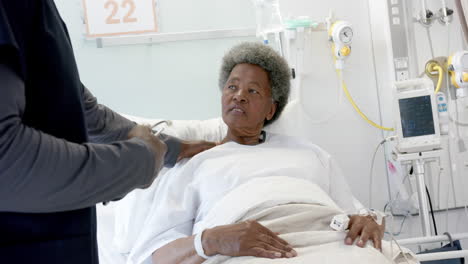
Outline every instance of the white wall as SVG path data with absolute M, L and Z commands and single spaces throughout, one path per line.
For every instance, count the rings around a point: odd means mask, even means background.
M 278 123 L 273 125 L 273 130 L 284 130 L 291 134 L 302 137 L 309 138 L 331 153 L 340 163 L 351 187 L 358 199 L 368 206 L 369 175 L 372 155 L 376 146 L 382 139 L 382 132 L 366 123 L 354 110 L 345 98 L 340 106 L 337 102 L 338 94 L 341 87 L 334 69 L 327 32 L 313 32 L 310 42 L 306 43 L 305 61 L 307 74 L 303 81 L 300 101 L 306 106 L 302 108 L 298 105 L 291 105 L 284 111 L 289 112 Z M 351 94 L 363 112 L 376 122 L 380 124 L 380 117 L 377 90 L 377 84 L 373 59 L 368 3 L 364 0 L 352 1 L 331 0 L 324 3 L 320 1 L 289 0 L 280 2 L 282 13 L 291 16 L 307 15 L 313 20 L 323 22 L 328 15 L 330 9 L 333 9 L 338 19 L 352 22 L 354 29 L 354 35 L 351 55 L 346 62 L 346 67 L 344 71 L 344 78 Z M 387 198 L 386 186 L 382 184 L 374 184 L 373 206 L 382 210 Z M 377 179 L 385 179 L 385 172 L 383 155 L 378 155 L 375 163 L 374 174 L 374 182 L 378 183 Z M 325 122 L 318 122 L 329 116 L 333 117 Z
M 83 15 L 81 0 L 55 0 L 59 10 L 69 29 L 82 80 L 101 102 L 119 112 L 146 117 L 176 119 L 205 119 L 219 116 L 220 108 L 217 78 L 222 55 L 237 42 L 244 40 L 255 40 L 250 38 L 192 41 L 151 45 L 122 46 L 98 49 L 94 41 L 86 41 L 84 37 Z M 197 30 L 243 28 L 255 28 L 255 17 L 249 0 L 225 1 L 183 1 L 157 0 L 160 32 L 179 32 Z

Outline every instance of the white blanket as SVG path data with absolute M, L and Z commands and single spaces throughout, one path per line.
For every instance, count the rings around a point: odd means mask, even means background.
M 223 224 L 229 224 L 247 220 L 256 220 L 274 232 L 278 232 L 282 238 L 289 242 L 298 253 L 298 257 L 287 259 L 270 259 L 250 257 L 239 257 L 215 256 L 204 262 L 206 264 L 258 264 L 277 263 L 288 264 L 299 263 L 303 264 L 308 263 L 352 263 L 390 263 L 398 253 L 395 247 L 392 254 L 389 243 L 384 243 L 383 254 L 369 245 L 365 248 L 344 245 L 344 240 L 346 233 L 332 230 L 329 226 L 330 222 L 334 215 L 343 213 L 323 191 L 316 185 L 310 182 L 299 179 L 292 179 L 288 177 L 273 177 L 253 180 L 237 188 L 224 197 L 213 209 L 204 222 L 200 223 L 199 229 L 208 228 Z M 418 263 L 413 256 L 407 255 L 411 263 Z M 396 258 L 396 263 L 403 263 L 403 257 Z M 295 190 L 292 193 L 286 190 Z
M 260 210 L 291 203 L 320 206 L 333 209 L 334 214 L 346 212 L 351 213 L 356 209 L 353 202 L 353 197 L 339 168 L 330 155 L 312 143 L 295 138 L 272 134 L 267 134 L 266 142 L 256 146 L 245 146 L 233 142 L 227 143 L 204 152 L 185 162 L 180 163 L 176 167 L 160 177 L 158 185 L 152 198 L 152 205 L 148 209 L 148 215 L 143 225 L 130 225 L 128 233 L 136 234 L 121 244 L 132 245 L 127 264 L 151 263 L 150 257 L 155 250 L 177 239 L 195 234 L 204 228 L 232 223 L 241 219 L 252 210 L 256 213 Z M 229 193 L 242 193 L 242 186 L 251 186 L 252 190 L 243 195 L 235 195 L 225 196 Z

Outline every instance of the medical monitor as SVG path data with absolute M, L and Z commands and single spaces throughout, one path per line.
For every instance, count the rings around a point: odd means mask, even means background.
M 395 104 L 396 112 L 395 116 L 397 137 L 397 151 L 404 153 L 410 153 L 426 151 L 440 148 L 440 133 L 437 108 L 435 100 L 433 82 L 427 79 L 414 79 L 395 83 L 396 92 L 395 99 Z

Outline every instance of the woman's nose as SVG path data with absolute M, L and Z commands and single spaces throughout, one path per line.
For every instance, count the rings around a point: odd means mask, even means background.
M 241 102 L 243 102 L 247 101 L 247 98 L 246 93 L 247 95 L 246 89 L 241 89 L 243 88 L 239 89 L 238 89 L 234 95 L 234 100 Z

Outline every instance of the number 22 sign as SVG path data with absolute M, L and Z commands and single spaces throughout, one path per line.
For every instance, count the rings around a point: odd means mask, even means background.
M 88 37 L 115 36 L 117 35 L 136 34 L 157 31 L 156 12 L 154 0 L 83 0 L 83 4 L 85 11 L 85 20 Z

